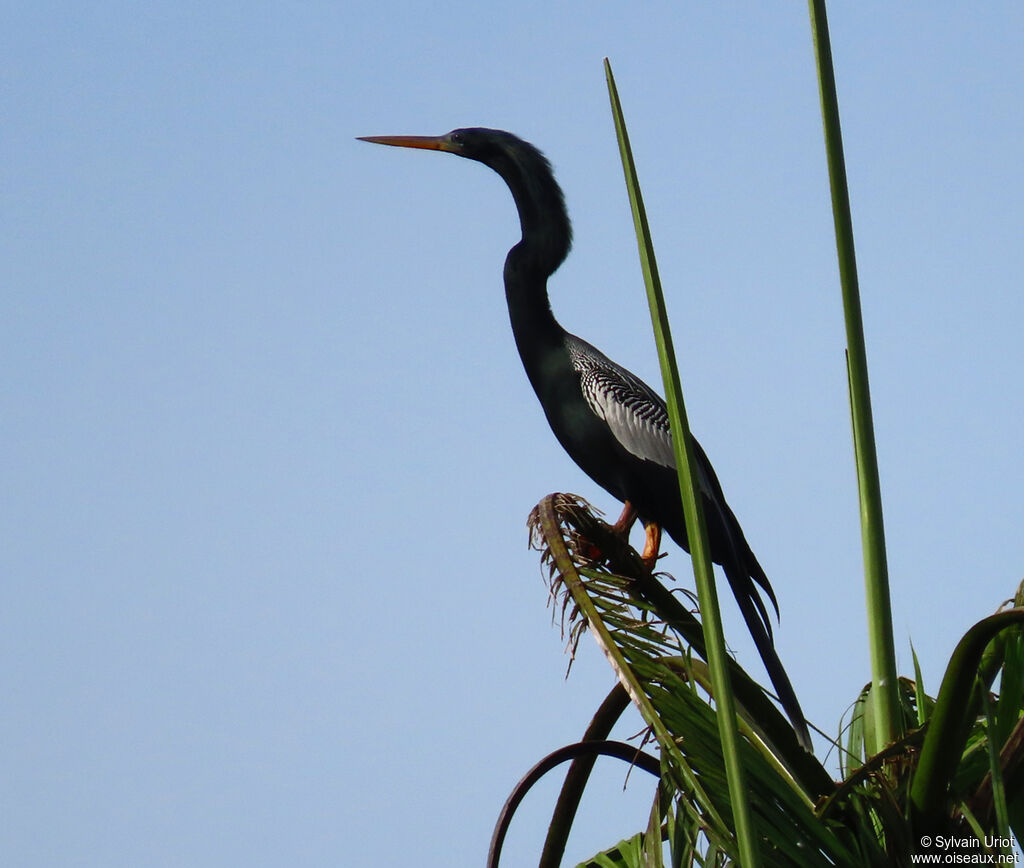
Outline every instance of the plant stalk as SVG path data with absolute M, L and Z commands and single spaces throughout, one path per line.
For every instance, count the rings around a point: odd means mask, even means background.
M 868 745 L 869 753 L 877 753 L 904 734 L 900 707 L 879 478 L 871 406 L 863 325 L 855 258 L 853 232 L 831 48 L 824 0 L 809 0 L 831 191 L 847 341 L 848 376 L 860 509 L 869 641 L 872 676 L 873 744 Z
M 731 799 L 740 864 L 747 868 L 756 868 L 761 864 L 740 755 L 735 704 L 727 671 L 727 654 L 710 553 L 697 485 L 693 452 L 669 325 L 648 225 L 621 107 L 609 60 L 604 62 L 612 109 L 638 241 L 639 250 L 663 379 L 691 555 L 705 637 L 728 787 Z

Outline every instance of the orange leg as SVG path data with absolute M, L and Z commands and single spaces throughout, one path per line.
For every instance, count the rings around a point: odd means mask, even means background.
M 660 525 L 653 522 L 645 523 L 645 546 L 641 558 L 649 570 L 653 570 L 659 557 L 659 552 L 662 532 Z
M 638 516 L 636 510 L 629 501 L 626 501 L 620 516 L 612 526 L 612 530 L 617 534 L 628 538 L 628 536 Z
M 641 557 L 644 563 L 652 571 L 659 557 L 661 537 L 661 529 L 658 524 L 651 522 L 645 522 L 645 546 Z M 626 501 L 621 515 L 612 527 L 614 532 L 628 539 L 629 534 L 638 516 L 636 510 L 630 502 Z

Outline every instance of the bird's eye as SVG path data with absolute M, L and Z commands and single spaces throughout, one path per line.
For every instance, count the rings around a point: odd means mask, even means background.
M 453 131 L 449 137 L 451 143 L 456 144 L 464 144 L 464 137 L 461 131 Z

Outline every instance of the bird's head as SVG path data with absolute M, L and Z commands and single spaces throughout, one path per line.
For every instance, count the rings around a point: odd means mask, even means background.
M 363 141 L 394 146 L 442 151 L 454 154 L 483 163 L 504 176 L 513 165 L 525 166 L 540 161 L 550 171 L 546 160 L 534 146 L 506 131 L 484 128 L 459 128 L 440 136 L 378 136 L 358 137 Z
M 363 141 L 394 146 L 449 152 L 485 164 L 500 175 L 507 183 L 517 204 L 523 229 L 524 241 L 529 237 L 531 244 L 530 252 L 537 267 L 549 274 L 557 268 L 570 250 L 572 232 L 562 192 L 555 179 L 549 162 L 536 147 L 508 132 L 485 128 L 460 128 L 440 136 L 384 136 L 360 137 Z M 521 257 L 526 253 L 522 245 L 518 245 Z

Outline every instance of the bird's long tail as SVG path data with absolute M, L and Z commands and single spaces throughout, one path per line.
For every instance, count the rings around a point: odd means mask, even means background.
M 762 616 L 763 604 L 759 607 L 755 606 L 755 600 L 760 601 L 747 569 L 741 560 L 730 558 L 723 567 L 740 609 L 783 709 L 789 718 L 801 744 L 808 752 L 813 749 L 807 724 L 795 692 L 774 646 L 773 640 L 766 627 Z
M 791 722 L 802 746 L 810 752 L 812 747 L 807 724 L 795 692 L 774 646 L 771 620 L 758 588 L 763 589 L 778 617 L 780 607 L 768 578 L 746 540 L 740 525 L 726 501 L 720 485 L 709 460 L 697 441 L 692 440 L 705 488 L 703 500 L 704 511 L 710 528 L 718 528 L 716 561 L 722 565 L 739 607 L 783 708 Z

